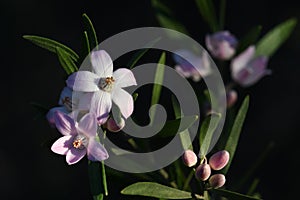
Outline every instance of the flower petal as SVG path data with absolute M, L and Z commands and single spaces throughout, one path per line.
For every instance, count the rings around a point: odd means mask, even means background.
M 244 68 L 245 68 L 248 63 L 253 57 L 255 53 L 255 46 L 251 45 L 253 46 L 250 46 L 243 52 L 238 56 L 232 60 L 231 67 L 231 71 L 233 78 L 236 78 L 238 73 Z
M 64 136 L 59 138 L 59 139 L 55 141 L 51 147 L 51 150 L 55 153 L 62 155 L 66 155 L 69 149 L 72 148 L 72 144 L 73 138 L 75 136 L 69 135 L 68 136 Z
M 46 115 L 46 117 L 48 121 L 52 128 L 53 127 L 54 129 L 55 125 L 55 121 L 54 116 L 55 112 L 60 112 L 68 114 L 70 112 L 65 108 L 67 107 L 61 106 L 59 107 L 55 107 L 50 109 Z
M 92 51 L 91 54 L 91 62 L 94 70 L 97 75 L 101 77 L 111 77 L 113 73 L 113 63 L 109 55 L 106 51 L 102 50 L 98 50 L 100 51 Z
M 98 84 L 100 79 L 101 78 L 97 75 L 91 72 L 87 71 L 79 71 L 70 75 L 66 81 L 67 86 L 71 88 L 75 91 L 88 92 L 94 92 L 99 90 Z
M 89 160 L 95 161 L 99 161 L 106 160 L 109 156 L 106 150 L 103 145 L 102 145 L 94 139 L 96 138 L 90 138 L 89 143 L 87 149 L 87 155 Z
M 121 88 L 130 86 L 135 85 L 137 85 L 136 80 L 134 76 L 134 75 L 131 70 L 125 68 L 121 68 L 113 72 L 113 77 L 115 80 L 115 87 L 121 87 Z
M 60 98 L 58 104 L 60 105 L 64 105 L 64 100 L 67 98 L 69 98 L 71 101 L 72 97 L 72 90 L 68 87 L 64 87 L 60 95 Z
M 114 88 L 113 92 L 112 93 L 112 99 L 114 103 L 118 106 L 122 114 L 126 119 L 132 114 L 134 106 L 133 102 L 133 98 L 132 97 L 129 93 L 124 90 L 120 88 Z
M 64 135 L 75 135 L 77 132 L 75 126 L 75 122 L 71 117 L 64 113 L 57 111 L 56 111 L 54 115 L 54 118 L 56 127 L 59 131 L 61 133 Z
M 71 148 L 67 153 L 66 156 L 66 161 L 69 165 L 74 164 L 81 160 L 86 154 L 87 151 L 86 148 L 82 149 Z
M 100 91 L 94 93 L 92 99 L 91 98 L 91 103 L 90 112 L 95 114 L 97 118 L 99 124 L 101 124 L 105 123 L 109 115 L 110 109 L 111 111 L 112 103 L 111 94 L 100 90 Z
M 82 94 L 79 97 L 78 95 L 79 99 L 78 97 L 79 101 L 77 107 L 78 110 L 88 110 L 90 109 L 91 101 L 92 98 L 94 93 L 90 92 Z
M 77 128 L 79 131 L 88 137 L 92 137 L 96 136 L 97 132 L 97 124 L 96 117 L 94 113 L 89 113 L 85 115 L 84 115 L 79 122 Z

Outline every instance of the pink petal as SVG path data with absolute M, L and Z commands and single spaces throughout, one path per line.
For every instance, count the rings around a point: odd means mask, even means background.
M 101 78 L 97 75 L 91 72 L 87 71 L 79 71 L 74 73 L 69 76 L 66 82 L 67 86 L 71 88 L 75 91 L 88 92 L 94 92 L 99 90 L 98 84 L 100 79 Z
M 111 111 L 112 103 L 111 94 L 100 90 L 100 91 L 94 93 L 92 98 L 91 103 L 90 112 L 95 114 L 97 118 L 99 124 L 101 124 L 105 123 L 109 115 L 110 109 Z
M 55 112 L 60 112 L 68 114 L 70 112 L 63 106 L 59 106 L 61 107 L 55 107 L 49 110 L 47 114 L 46 113 L 46 117 L 48 121 L 52 128 L 53 127 L 54 129 L 55 125 L 55 120 L 54 118 Z
M 220 45 L 216 57 L 220 58 L 218 59 L 226 60 L 230 59 L 235 53 L 235 48 L 232 47 L 229 42 L 225 41 L 221 41 L 219 45 Z
M 79 122 L 77 127 L 80 132 L 89 137 L 93 137 L 96 136 L 97 132 L 97 124 L 96 117 L 93 113 L 89 113 L 85 115 L 84 115 Z
M 62 155 L 66 155 L 67 151 L 71 148 L 72 148 L 73 137 L 75 137 L 70 135 L 68 136 L 64 136 L 55 141 L 51 147 L 51 150 L 55 153 Z
M 89 143 L 87 149 L 87 155 L 89 160 L 96 161 L 101 161 L 107 159 L 109 156 L 106 150 L 103 145 L 102 145 L 94 139 L 96 138 L 90 138 Z
M 75 121 L 71 117 L 64 113 L 57 111 L 56 111 L 54 115 L 54 118 L 56 127 L 59 131 L 61 133 L 64 135 L 73 135 L 77 134 L 77 132 L 75 126 Z
M 121 88 L 130 86 L 135 85 L 137 85 L 136 80 L 134 76 L 134 75 L 131 70 L 125 68 L 121 68 L 117 70 L 113 73 L 113 77 L 115 80 L 115 87 L 121 87 Z
M 71 148 L 67 153 L 66 156 L 66 161 L 69 165 L 74 164 L 81 160 L 86 154 L 87 151 L 86 148 L 82 149 Z
M 132 114 L 134 106 L 133 102 L 133 98 L 132 97 L 129 93 L 124 90 L 120 88 L 114 88 L 113 92 L 112 93 L 112 99 L 114 103 L 118 106 L 122 114 L 126 119 Z
M 237 77 L 237 74 L 244 68 L 245 68 L 248 63 L 253 57 L 255 53 L 255 47 L 253 46 L 249 46 L 247 49 L 238 56 L 232 60 L 231 67 L 231 71 L 233 78 Z
M 100 51 L 95 51 L 91 52 L 91 62 L 94 70 L 97 75 L 101 77 L 111 77 L 113 73 L 113 63 L 109 55 L 106 51 L 102 50 L 98 50 Z

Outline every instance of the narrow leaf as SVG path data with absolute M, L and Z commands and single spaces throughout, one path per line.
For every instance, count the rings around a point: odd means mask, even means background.
M 249 105 L 249 96 L 246 96 L 240 108 L 236 117 L 233 125 L 226 143 L 225 148 L 229 153 L 230 154 L 230 158 L 228 163 L 224 169 L 221 171 L 225 174 L 226 174 L 230 166 L 236 150 L 238 143 L 240 135 L 246 116 Z
M 94 48 L 98 45 L 98 41 L 97 37 L 96 32 L 92 23 L 90 19 L 87 15 L 87 14 L 84 13 L 82 16 L 83 17 L 83 21 L 84 27 L 86 31 L 88 36 L 89 44 L 91 51 Z
M 240 40 L 237 50 L 237 54 L 243 51 L 250 45 L 252 45 L 256 43 L 260 35 L 262 28 L 263 27 L 259 25 L 254 27 Z
M 199 143 L 200 147 L 200 156 L 203 157 L 207 155 L 210 145 L 211 141 L 213 137 L 214 132 L 218 126 L 219 122 L 221 118 L 221 114 L 217 113 L 213 113 L 208 117 L 206 117 L 201 126 L 200 131 Z M 210 128 L 209 126 L 210 124 Z
M 158 103 L 160 98 L 162 86 L 163 85 L 164 73 L 164 66 L 166 59 L 166 55 L 164 51 L 161 55 L 160 59 L 159 59 L 155 75 L 154 79 L 154 83 L 155 83 L 153 87 L 152 94 L 151 105 L 154 105 Z M 154 120 L 156 109 L 155 109 L 150 113 L 150 117 L 152 123 Z
M 227 198 L 231 200 L 260 200 L 260 198 L 250 196 L 246 195 L 231 191 L 222 189 L 213 189 L 212 192 L 219 195 Z
M 61 65 L 68 75 L 74 72 L 78 71 L 78 69 L 76 65 L 73 60 L 69 57 L 69 55 L 65 53 L 66 52 L 61 49 L 62 48 L 56 47 L 56 52 Z
M 93 199 L 102 200 L 103 198 L 103 193 L 104 195 L 102 180 L 101 167 L 101 163 L 99 162 L 95 162 L 89 161 L 88 165 L 88 169 L 90 184 L 91 194 L 93 195 Z
M 35 44 L 36 45 L 43 48 L 48 50 L 51 52 L 56 53 L 56 48 L 58 47 L 66 54 L 70 56 L 74 61 L 78 61 L 79 57 L 72 49 L 56 41 L 46 38 L 38 36 L 30 35 L 24 35 L 23 38 L 28 40 Z
M 125 188 L 121 191 L 122 194 L 129 195 L 135 195 L 153 197 L 157 198 L 174 199 L 191 199 L 193 195 L 189 192 L 180 190 L 163 185 L 153 182 L 139 182 L 131 185 Z
M 211 30 L 211 31 L 216 32 L 219 28 L 218 29 L 218 24 L 215 11 L 215 8 L 213 4 L 212 0 L 195 0 L 197 6 L 199 11 L 202 16 L 203 20 L 208 24 Z
M 270 31 L 258 42 L 256 50 L 256 55 L 272 56 L 275 52 L 287 39 L 290 36 L 296 25 L 297 21 L 294 17 L 278 25 Z

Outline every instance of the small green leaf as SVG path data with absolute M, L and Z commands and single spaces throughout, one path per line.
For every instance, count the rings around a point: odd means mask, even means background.
M 121 192 L 121 194 L 130 195 L 146 196 L 151 197 L 159 198 L 172 199 L 191 199 L 193 195 L 189 192 L 180 190 L 163 185 L 153 182 L 138 182 L 124 188 Z
M 69 55 L 64 52 L 66 51 L 63 51 L 60 47 L 56 47 L 56 52 L 59 60 L 61 64 L 61 65 L 68 75 L 74 72 L 78 71 L 78 69 L 76 65 L 73 60 L 69 57 Z
M 250 196 L 246 195 L 231 191 L 222 189 L 213 189 L 212 192 L 216 194 L 227 198 L 231 200 L 260 200 L 260 198 Z
M 184 25 L 175 19 L 175 15 L 173 14 L 171 9 L 169 9 L 169 6 L 164 4 L 163 1 L 159 0 L 152 0 L 152 5 L 156 13 L 156 17 L 160 25 L 160 26 L 178 31 L 185 34 L 188 34 L 188 32 Z M 171 34 L 170 36 L 172 36 Z
M 153 87 L 152 94 L 151 105 L 154 105 L 158 103 L 160 98 L 162 86 L 163 85 L 164 73 L 165 66 L 164 66 L 166 59 L 166 55 L 164 51 L 161 55 L 160 59 L 159 59 L 155 75 L 154 79 L 154 83 L 155 83 Z M 152 123 L 154 120 L 156 109 L 153 109 L 150 114 L 150 117 Z
M 297 21 L 294 17 L 280 24 L 275 27 L 270 31 L 258 42 L 256 50 L 256 55 L 272 56 L 275 52 L 287 39 L 290 36 L 296 25 Z
M 66 54 L 70 56 L 74 61 L 78 61 L 79 57 L 72 49 L 56 41 L 43 37 L 31 35 L 24 35 L 23 38 L 28 40 L 35 44 L 36 45 L 43 48 L 48 50 L 51 52 L 56 53 L 56 48 L 58 47 Z
M 87 15 L 87 14 L 84 13 L 82 16 L 83 17 L 83 21 L 84 27 L 87 33 L 89 44 L 89 46 L 91 50 L 97 46 L 98 45 L 98 41 L 97 37 L 96 32 L 92 23 L 90 19 Z
M 243 51 L 250 45 L 251 45 L 255 44 L 260 35 L 262 28 L 263 27 L 259 25 L 254 27 L 240 40 L 237 50 L 237 54 Z
M 238 112 L 231 130 L 229 136 L 225 145 L 225 150 L 229 151 L 230 157 L 228 164 L 226 166 L 222 171 L 225 175 L 226 174 L 230 166 L 236 150 L 238 143 L 240 135 L 248 109 L 249 105 L 249 96 L 246 96 Z
M 218 29 L 218 24 L 215 11 L 215 8 L 213 4 L 212 0 L 195 0 L 197 6 L 199 11 L 203 18 L 206 23 L 210 26 L 211 30 L 211 31 L 216 32 L 219 28 Z
M 204 157 L 208 153 L 211 142 L 214 132 L 218 126 L 219 122 L 221 118 L 221 114 L 217 113 L 212 113 L 210 116 L 205 118 L 201 126 L 200 131 L 199 141 L 200 149 L 200 153 L 201 157 Z M 210 124 L 210 128 L 209 126 Z

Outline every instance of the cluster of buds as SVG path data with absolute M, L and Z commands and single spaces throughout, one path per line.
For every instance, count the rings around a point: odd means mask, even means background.
M 207 181 L 207 179 L 210 186 L 210 187 L 214 188 L 218 188 L 222 187 L 225 183 L 226 179 L 224 175 L 219 173 L 217 174 L 211 175 L 213 170 L 217 171 L 222 169 L 227 165 L 230 156 L 228 151 L 224 150 L 215 153 L 209 158 L 208 163 L 206 158 L 203 158 L 200 163 L 200 165 L 196 168 L 195 175 L 197 179 L 203 181 Z M 190 150 L 186 150 L 182 157 L 183 161 L 184 164 L 189 167 L 195 166 L 197 163 L 197 156 L 194 152 Z

